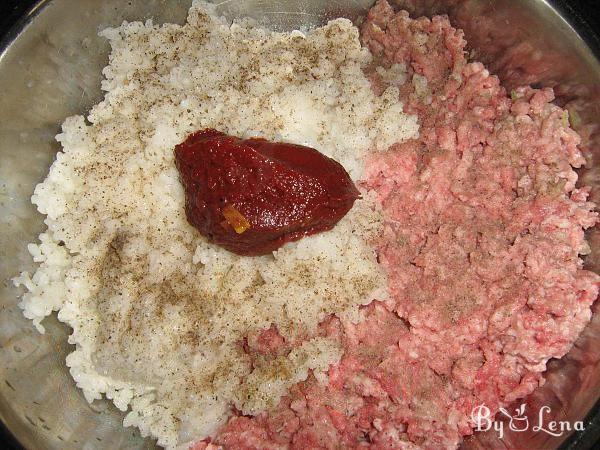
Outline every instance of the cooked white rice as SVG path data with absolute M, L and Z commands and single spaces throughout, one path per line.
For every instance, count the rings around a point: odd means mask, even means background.
M 74 330 L 69 340 L 77 349 L 66 359 L 72 375 L 90 402 L 104 394 L 123 410 L 130 409 L 124 424 L 138 426 L 144 435 L 156 436 L 160 445 L 172 448 L 212 434 L 227 419 L 231 405 L 250 415 L 273 407 L 291 385 L 307 378 L 310 371 L 324 383 L 328 366 L 341 358 L 340 344 L 331 339 L 312 337 L 319 322 L 332 312 L 347 320 L 354 320 L 358 306 L 385 296 L 385 282 L 368 241 L 379 231 L 379 214 L 367 193 L 333 230 L 285 246 L 271 256 L 252 258 L 237 256 L 211 244 L 186 222 L 183 191 L 173 159 L 173 148 L 190 133 L 208 126 L 242 138 L 253 135 L 312 146 L 342 163 L 355 180 L 360 180 L 365 154 L 418 135 L 416 119 L 403 113 L 396 86 L 376 98 L 362 70 L 370 61 L 370 53 L 360 46 L 357 28 L 342 18 L 310 33 L 276 34 L 244 23 L 230 25 L 207 14 L 207 5 L 195 3 L 184 26 L 135 22 L 102 32 L 112 45 L 109 67 L 104 68 L 106 99 L 92 109 L 88 117 L 77 116 L 67 119 L 58 138 L 63 147 L 44 182 L 37 186 L 32 200 L 46 217 L 47 231 L 29 249 L 39 267 L 34 276 L 24 273 L 14 281 L 27 287 L 20 306 L 42 333 L 42 319 L 53 311 Z M 273 323 L 286 339 L 300 343 L 290 354 L 252 367 L 239 342 L 245 336 L 253 336 Z

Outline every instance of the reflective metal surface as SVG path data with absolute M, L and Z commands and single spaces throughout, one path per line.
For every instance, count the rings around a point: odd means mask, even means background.
M 33 269 L 26 247 L 43 228 L 43 219 L 28 202 L 34 186 L 43 179 L 58 147 L 53 138 L 65 116 L 84 112 L 101 98 L 100 71 L 106 65 L 108 46 L 96 33 L 104 27 L 118 25 L 124 20 L 153 19 L 157 22 L 183 22 L 191 0 L 51 0 L 41 2 L 31 13 L 24 28 L 3 43 L 0 58 L 0 247 L 2 251 L 0 274 L 3 282 L 0 289 L 0 418 L 24 446 L 31 449 L 130 449 L 153 448 L 153 441 L 142 439 L 136 431 L 120 427 L 122 415 L 105 401 L 89 405 L 74 385 L 64 364 L 64 357 L 70 350 L 66 340 L 69 331 L 52 317 L 46 321 L 47 334 L 39 335 L 16 307 L 18 292 L 8 280 L 24 268 Z M 594 198 L 600 200 L 600 176 L 593 161 L 599 158 L 600 65 L 590 50 L 552 4 L 541 0 L 397 0 L 394 4 L 417 14 L 448 13 L 456 25 L 465 29 L 474 57 L 487 63 L 509 88 L 524 83 L 555 86 L 560 103 L 578 107 L 582 121 L 578 128 L 582 134 L 590 165 L 582 174 L 586 182 L 594 186 Z M 588 413 L 600 396 L 600 313 L 596 312 L 592 323 L 566 358 L 550 363 L 547 383 L 528 400 L 529 410 L 537 414 L 541 405 L 550 405 L 558 420 L 580 420 Z M 230 18 L 248 15 L 275 29 L 305 28 L 322 23 L 329 18 L 345 16 L 358 21 L 371 4 L 371 0 L 326 1 L 322 0 L 216 0 L 219 12 Z M 555 438 L 545 433 L 512 433 L 499 443 L 496 433 L 475 435 L 463 445 L 467 448 L 557 448 L 566 436 Z M 593 252 L 586 261 L 588 268 L 598 271 L 600 267 L 600 235 L 594 230 L 590 235 Z

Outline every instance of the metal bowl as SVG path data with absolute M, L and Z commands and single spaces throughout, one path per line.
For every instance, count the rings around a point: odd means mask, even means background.
M 19 293 L 9 280 L 21 270 L 34 268 L 25 246 L 43 230 L 43 218 L 28 201 L 35 185 L 43 179 L 58 147 L 54 139 L 65 116 L 84 113 L 101 98 L 100 72 L 107 62 L 108 46 L 96 33 L 105 27 L 118 25 L 124 20 L 153 19 L 157 22 L 183 22 L 192 0 L 44 0 L 37 3 L 0 44 L 0 244 L 2 251 L 0 303 L 0 419 L 22 446 L 31 449 L 131 449 L 154 448 L 154 441 L 142 439 L 137 431 L 121 427 L 122 414 L 104 400 L 88 404 L 73 382 L 63 361 L 71 349 L 67 343 L 68 329 L 52 317 L 46 320 L 47 334 L 39 335 L 16 307 Z M 554 86 L 560 103 L 578 102 L 582 108 L 580 131 L 584 134 L 589 165 L 581 174 L 585 183 L 594 186 L 593 199 L 600 199 L 600 176 L 594 161 L 600 154 L 600 113 L 600 64 L 593 51 L 600 48 L 592 30 L 581 22 L 568 22 L 569 12 L 555 2 L 532 0 L 395 0 L 395 6 L 408 9 L 413 14 L 447 13 L 466 33 L 474 58 L 487 63 L 509 89 L 519 84 Z M 465 441 L 464 448 L 593 448 L 600 432 L 598 406 L 600 391 L 600 314 L 597 306 L 593 320 L 565 359 L 550 362 L 546 383 L 527 399 L 533 421 L 543 404 L 551 407 L 555 420 L 577 421 L 587 416 L 586 432 L 556 436 L 542 432 L 508 433 L 501 442 L 495 432 L 479 433 Z M 272 28 L 284 30 L 321 24 L 331 18 L 343 16 L 359 21 L 373 0 L 326 1 L 322 0 L 215 0 L 221 13 L 230 18 L 249 16 Z M 593 229 L 589 236 L 593 252 L 586 259 L 588 269 L 600 271 L 600 233 Z

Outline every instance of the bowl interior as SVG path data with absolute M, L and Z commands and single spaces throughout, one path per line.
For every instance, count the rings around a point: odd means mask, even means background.
M 0 418 L 26 448 L 63 449 L 154 448 L 153 441 L 141 438 L 136 430 L 121 428 L 122 413 L 105 400 L 89 405 L 75 386 L 63 361 L 71 350 L 66 338 L 70 331 L 52 316 L 45 321 L 46 334 L 39 335 L 17 307 L 19 292 L 9 280 L 23 270 L 34 271 L 34 265 L 25 247 L 44 229 L 43 218 L 30 203 L 30 197 L 36 184 L 43 180 L 59 146 L 54 139 L 64 118 L 85 112 L 103 96 L 100 90 L 101 70 L 107 63 L 109 46 L 97 33 L 104 28 L 118 25 L 124 20 L 152 19 L 158 23 L 183 23 L 192 0 L 77 0 L 47 0 L 39 3 L 20 28 L 10 35 L 0 48 L 0 80 L 2 105 L 0 112 L 0 245 L 3 250 L 0 293 Z M 546 2 L 531 0 L 515 3 L 508 0 L 486 0 L 408 1 L 398 0 L 396 6 L 405 7 L 415 14 L 449 13 L 455 24 L 464 28 L 476 57 L 489 64 L 508 86 L 531 83 L 556 87 L 561 103 L 576 101 L 585 103 L 584 125 L 592 127 L 585 146 L 600 149 L 594 142 L 598 123 L 600 72 L 598 61 L 568 22 Z M 552 364 L 549 374 L 549 387 L 540 398 L 546 400 L 553 395 L 564 410 L 566 419 L 581 419 L 597 401 L 600 390 L 600 354 L 594 343 L 600 331 L 599 314 L 594 319 L 567 359 Z M 303 29 L 324 23 L 328 19 L 342 16 L 357 20 L 373 2 L 369 0 L 337 1 L 315 0 L 215 0 L 218 12 L 230 19 L 248 16 L 276 30 Z M 594 253 L 586 260 L 589 267 L 597 271 L 600 239 L 593 232 L 590 237 Z M 590 168 L 582 175 L 587 183 L 597 187 L 599 178 L 593 164 L 594 152 L 589 150 Z M 528 444 L 555 448 L 566 436 L 553 440 L 545 434 L 542 441 L 528 440 Z M 466 446 L 497 445 L 492 435 L 469 441 Z M 525 436 L 516 436 L 514 443 L 524 442 Z

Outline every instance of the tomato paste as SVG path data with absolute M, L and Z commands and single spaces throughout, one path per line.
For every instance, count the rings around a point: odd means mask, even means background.
M 251 256 L 268 254 L 287 242 L 294 241 L 306 236 L 331 229 L 351 208 L 359 193 L 346 171 L 339 163 L 310 147 L 285 143 L 275 143 L 257 138 L 243 140 L 211 129 L 206 129 L 193 134 L 175 148 L 176 164 L 186 193 L 186 214 L 188 222 L 211 241 L 237 254 Z

